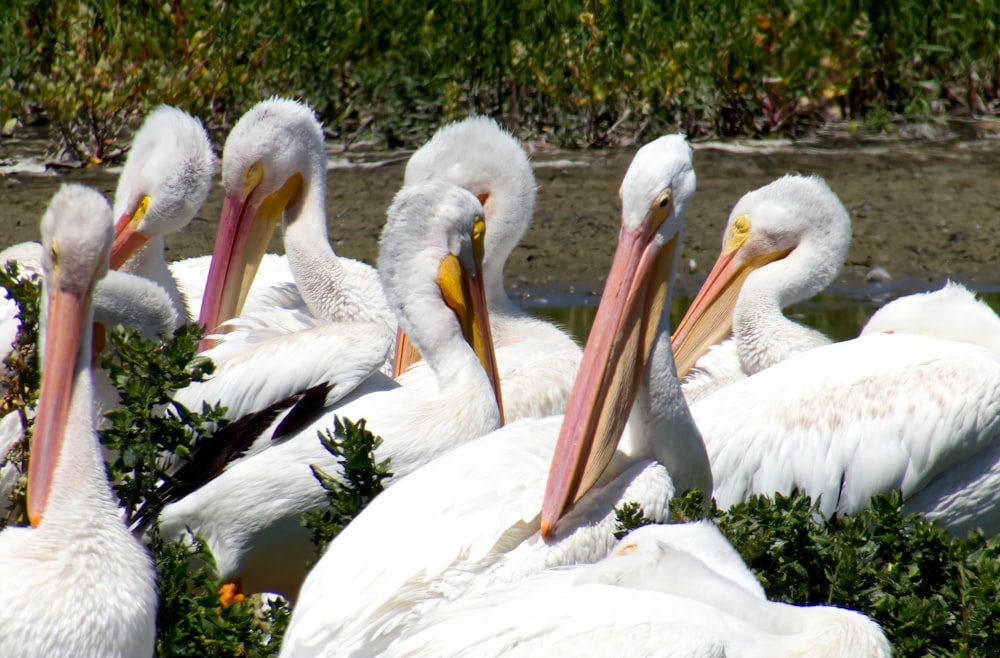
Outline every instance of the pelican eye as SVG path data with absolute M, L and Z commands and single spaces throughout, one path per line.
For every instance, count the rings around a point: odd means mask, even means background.
M 132 222 L 137 223 L 144 217 L 148 210 L 151 200 L 149 196 L 145 194 L 142 198 L 133 214 Z
M 260 183 L 264 175 L 264 168 L 261 162 L 257 161 L 249 167 L 245 175 L 245 180 L 242 198 L 244 201 L 250 194 Z
M 482 263 L 484 255 L 484 249 L 485 233 L 486 229 L 484 217 L 478 214 L 475 218 L 472 233 L 472 242 L 473 256 L 476 263 Z
M 623 556 L 629 554 L 635 553 L 638 549 L 638 545 L 634 543 L 629 543 L 615 550 L 614 553 L 615 556 Z
M 665 220 L 668 214 L 672 199 L 672 190 L 668 188 L 659 194 L 654 200 L 651 207 L 652 220 L 651 227 L 652 230 L 658 230 L 660 226 Z
M 731 231 L 731 236 L 726 247 L 729 252 L 742 246 L 749 237 L 751 229 L 751 223 L 748 215 L 740 215 L 734 220 Z

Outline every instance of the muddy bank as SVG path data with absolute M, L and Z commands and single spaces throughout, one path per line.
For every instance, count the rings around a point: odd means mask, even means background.
M 1000 139 L 964 142 L 879 145 L 840 149 L 809 148 L 778 143 L 696 145 L 695 161 L 699 190 L 689 212 L 683 255 L 685 266 L 693 259 L 697 267 L 678 276 L 678 293 L 689 294 L 697 289 L 715 258 L 729 210 L 742 194 L 788 172 L 822 175 L 845 204 L 853 219 L 853 238 L 848 261 L 835 285 L 846 289 L 861 286 L 868 272 L 879 266 L 907 289 L 926 288 L 950 276 L 984 290 L 1000 288 Z M 576 303 L 600 291 L 617 235 L 618 210 L 617 189 L 634 149 L 578 152 L 543 151 L 533 155 L 539 189 L 535 223 L 507 264 L 508 287 L 519 296 Z M 408 153 L 353 155 L 335 154 L 329 175 L 327 207 L 331 241 L 337 253 L 373 263 L 386 207 L 400 184 Z M 10 174 L 0 179 L 0 247 L 37 237 L 37 222 L 48 200 L 60 183 L 68 181 L 88 183 L 112 197 L 117 173 L 102 170 L 70 170 L 51 175 Z M 205 206 L 187 230 L 167 240 L 170 260 L 211 253 L 221 204 L 221 188 L 217 185 Z M 280 239 L 274 239 L 272 251 L 281 252 Z

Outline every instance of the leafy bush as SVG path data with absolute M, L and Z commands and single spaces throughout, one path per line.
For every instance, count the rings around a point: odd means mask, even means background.
M 33 423 L 27 412 L 34 405 L 38 395 L 40 382 L 40 364 L 37 346 L 39 314 L 39 277 L 22 275 L 16 263 L 9 262 L 0 267 L 0 287 L 6 290 L 8 299 L 14 300 L 18 306 L 17 318 L 20 328 L 11 352 L 4 358 L 0 375 L 0 415 L 5 416 L 10 413 L 18 414 L 20 425 L 27 430 Z M 21 440 L 4 455 L 0 455 L 0 468 L 12 464 L 20 476 L 8 496 L 10 502 L 5 517 L 0 519 L 0 530 L 9 524 L 24 525 L 28 524 L 27 507 L 27 481 L 28 450 Z
M 326 509 L 307 512 L 302 523 L 312 532 L 312 540 L 317 549 L 317 558 L 342 529 L 367 506 L 370 501 L 384 489 L 383 481 L 391 476 L 388 459 L 378 462 L 375 452 L 383 440 L 365 429 L 365 420 L 354 423 L 347 419 L 334 418 L 334 432 L 327 431 L 318 437 L 327 451 L 336 457 L 343 470 L 343 475 L 339 477 L 331 476 L 315 465 L 310 465 L 313 474 L 327 493 L 330 506 Z
M 0 30 L 0 51 L 7 55 L 0 79 L 0 118 L 40 104 L 62 135 L 65 150 L 78 160 L 104 160 L 121 154 L 123 129 L 158 103 L 174 103 L 202 117 L 214 129 L 222 129 L 254 102 L 275 93 L 307 100 L 344 144 L 367 138 L 388 146 L 420 144 L 441 122 L 474 113 L 494 115 L 520 132 L 566 145 L 588 146 L 635 141 L 676 128 L 698 135 L 796 133 L 829 120 L 944 113 L 996 115 L 1000 106 L 1000 5 L 975 0 L 887 3 L 876 0 L 721 0 L 716 2 L 627 0 L 480 1 L 422 4 L 361 0 L 174 1 L 158 5 L 129 0 L 119 3 L 90 0 L 69 4 L 31 0 L 14 0 L 19 19 Z
M 134 519 L 139 508 L 161 509 L 162 482 L 170 480 L 178 459 L 189 460 L 194 443 L 210 439 L 214 429 L 227 425 L 223 406 L 207 406 L 200 412 L 191 411 L 171 399 L 174 392 L 194 382 L 202 381 L 215 370 L 211 360 L 196 355 L 198 342 L 204 333 L 196 324 L 179 327 L 171 340 L 160 342 L 144 338 L 137 330 L 116 327 L 109 334 L 110 350 L 102 355 L 100 361 L 118 392 L 121 406 L 106 413 L 111 425 L 100 432 L 102 442 L 116 458 L 108 464 L 109 475 L 129 520 Z
M 221 583 L 208 570 L 214 567 L 214 558 L 202 542 L 193 537 L 191 544 L 180 542 L 164 544 L 157 538 L 153 544 L 160 597 L 157 624 L 156 655 L 162 658 L 170 656 L 209 656 L 255 657 L 277 656 L 291 612 L 283 599 L 262 600 L 258 597 L 237 598 L 227 605 L 220 601 Z

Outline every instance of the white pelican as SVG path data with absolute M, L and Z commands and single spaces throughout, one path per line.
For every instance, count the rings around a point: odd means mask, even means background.
M 372 364 L 384 368 L 397 325 L 383 295 L 377 272 L 367 264 L 336 256 L 329 244 L 325 212 L 326 152 L 322 128 L 309 107 L 291 100 L 274 98 L 257 104 L 238 121 L 227 139 L 223 159 L 224 206 L 203 300 L 199 290 L 184 288 L 190 302 L 202 301 L 200 322 L 213 332 L 223 322 L 234 331 L 203 342 L 203 346 L 216 344 L 204 354 L 217 364 L 213 378 L 179 392 L 174 400 L 198 410 L 203 402 L 226 405 L 230 418 L 239 418 L 322 382 L 333 385 L 328 402 L 334 404 L 369 376 Z M 281 221 L 287 257 L 262 259 L 277 223 Z M 256 276 L 260 262 L 273 264 L 265 277 Z M 256 310 L 243 317 L 232 319 L 243 310 L 245 302 Z M 281 270 L 294 274 L 294 283 L 285 280 Z M 302 360 L 306 353 L 327 357 Z M 306 304 L 297 309 L 296 300 Z
M 158 284 L 141 277 L 110 270 L 95 284 L 92 299 L 93 314 L 95 326 L 93 351 L 95 356 L 94 389 L 94 411 L 99 428 L 103 426 L 105 411 L 119 407 L 119 395 L 104 370 L 97 370 L 96 355 L 103 349 L 106 331 L 118 325 L 137 328 L 144 337 L 151 339 L 170 335 L 178 323 L 176 312 L 169 296 Z M 4 463 L 4 458 L 12 446 L 23 439 L 24 429 L 21 411 L 11 411 L 0 423 L 0 515 L 9 509 L 9 493 L 19 477 L 19 469 L 14 462 Z M 41 274 L 42 246 L 39 242 L 22 243 L 12 252 L 6 251 L 0 254 L 0 264 L 4 263 L 3 256 L 9 253 L 19 257 L 23 272 Z M 6 359 L 20 329 L 20 323 L 16 316 L 19 310 L 14 300 L 8 300 L 10 307 L 10 318 L 0 323 L 5 332 L 10 328 L 10 342 L 0 343 L 0 361 Z M 36 335 L 32 342 L 41 342 Z M 0 386 L 0 394 L 7 392 Z
M 179 109 L 164 105 L 151 112 L 135 136 L 129 155 L 120 175 L 115 196 L 116 235 L 110 259 L 111 268 L 145 277 L 159 284 L 169 294 L 177 314 L 179 325 L 191 320 L 184 298 L 164 258 L 165 236 L 187 226 L 205 201 L 210 190 L 215 160 L 207 133 L 200 121 Z
M 540 417 L 563 412 L 582 354 L 580 347 L 565 333 L 550 323 L 533 317 L 517 307 L 508 297 L 503 286 L 503 269 L 509 255 L 530 225 L 534 208 L 536 184 L 528 157 L 516 139 L 490 118 L 472 117 L 443 127 L 411 157 L 406 168 L 404 185 L 431 179 L 445 180 L 470 191 L 483 201 L 486 225 L 486 241 L 484 259 L 484 282 L 503 396 L 504 417 L 508 422 L 527 417 Z M 429 369 L 416 365 L 399 379 L 405 385 L 414 385 L 429 375 Z
M 976 299 L 973 293 L 960 284 L 949 281 L 940 290 L 908 295 L 897 299 L 883 306 L 872 315 L 860 332 L 860 336 L 878 333 L 900 333 L 915 334 L 930 338 L 966 342 L 983 346 L 995 353 L 1000 353 L 1000 318 L 985 302 Z
M 795 487 L 817 499 L 823 512 L 855 513 L 867 506 L 871 495 L 900 488 L 910 511 L 924 512 L 958 533 L 979 525 L 989 535 L 1000 531 L 1000 511 L 994 503 L 1000 490 L 1000 356 L 982 346 L 902 333 L 873 334 L 803 352 L 692 404 L 691 409 L 708 448 L 715 482 L 715 498 L 723 508 L 754 494 L 790 493 Z
M 686 657 L 809 656 L 888 658 L 892 650 L 878 625 L 859 613 L 830 606 L 798 606 L 766 600 L 758 582 L 736 552 L 711 522 L 645 526 L 621 539 L 611 556 L 595 564 L 549 570 L 520 582 L 474 597 L 461 598 L 431 613 L 382 655 L 395 658 L 418 656 L 532 656 L 550 652 L 560 655 L 645 655 Z
M 833 280 L 846 258 L 851 236 L 850 217 L 843 205 L 821 178 L 788 175 L 743 196 L 733 208 L 723 236 L 721 253 L 702 287 L 674 333 L 675 356 L 687 399 L 692 402 L 722 387 L 771 366 L 792 355 L 831 342 L 825 335 L 786 318 L 781 312 L 784 307 L 817 294 Z M 732 338 L 706 351 L 732 332 Z
M 119 325 L 137 328 L 144 337 L 151 339 L 170 335 L 178 323 L 176 310 L 167 292 L 159 285 L 145 278 L 110 269 L 96 284 L 92 300 L 95 323 L 102 327 L 94 336 L 97 342 L 94 352 L 102 350 L 106 330 Z M 42 244 L 35 242 L 24 242 L 0 252 L 0 267 L 9 259 L 17 261 L 23 276 L 42 273 Z M 14 300 L 6 299 L 5 316 L 0 322 L 0 362 L 7 358 L 20 330 L 19 309 Z M 117 406 L 118 395 L 104 376 L 97 379 L 98 419 L 102 411 Z
M 326 176 L 326 152 L 323 131 L 311 109 L 296 101 L 274 98 L 258 103 L 237 122 L 227 139 L 223 156 L 224 203 L 216 243 L 202 301 L 199 322 L 212 332 L 223 322 L 240 314 L 275 227 L 281 222 L 287 261 L 298 289 L 311 315 L 329 321 L 382 322 L 391 333 L 396 324 L 383 296 L 376 271 L 364 263 L 338 257 L 331 248 L 327 231 L 325 204 Z
M 490 381 L 480 361 L 493 355 L 479 266 L 482 250 L 482 207 L 472 194 L 439 180 L 410 186 L 399 192 L 390 208 L 380 247 L 379 270 L 389 301 L 398 320 L 438 376 L 434 389 L 402 387 L 376 371 L 353 393 L 296 436 L 272 443 L 269 434 L 243 458 L 230 464 L 224 472 L 197 491 L 164 509 L 159 521 L 166 537 L 189 526 L 205 539 L 215 556 L 222 578 L 241 578 L 247 591 L 271 591 L 293 596 L 304 575 L 306 560 L 312 549 L 300 519 L 304 511 L 325 506 L 327 497 L 309 469 L 313 463 L 332 475 L 340 468 L 316 437 L 319 431 L 332 429 L 334 415 L 352 420 L 367 419 L 369 429 L 384 439 L 379 455 L 391 459 L 391 470 L 399 478 L 452 447 L 497 428 L 499 415 Z M 298 359 L 318 359 L 318 355 L 306 353 Z M 463 333 L 476 349 L 467 346 Z
M 304 583 L 282 646 L 282 657 L 378 654 L 426 611 L 447 600 L 523 578 L 547 567 L 600 559 L 613 548 L 614 505 L 629 501 L 639 502 L 649 517 L 663 520 L 672 491 L 695 487 L 711 490 L 710 469 L 705 451 L 684 401 L 673 368 L 668 329 L 660 315 L 669 312 L 668 299 L 686 207 L 696 188 L 690 148 L 680 135 L 658 139 L 639 150 L 622 184 L 622 225 L 618 249 L 565 416 L 522 420 L 452 451 L 405 477 L 375 499 L 331 544 Z M 538 516 L 560 426 L 569 437 L 601 443 L 609 460 L 635 396 L 635 408 L 621 449 L 607 470 L 597 466 L 585 486 L 599 485 L 554 527 L 554 519 Z M 540 530 L 552 536 L 547 543 Z
M 152 656 L 157 602 L 154 566 L 146 550 L 125 528 L 115 498 L 111 492 L 94 426 L 93 385 L 90 372 L 92 319 L 90 297 L 96 282 L 107 269 L 112 237 L 111 210 L 100 194 L 81 186 L 65 184 L 51 201 L 42 222 L 48 329 L 45 340 L 44 368 L 29 471 L 29 514 L 33 528 L 7 528 L 0 536 L 0 654 L 7 656 Z

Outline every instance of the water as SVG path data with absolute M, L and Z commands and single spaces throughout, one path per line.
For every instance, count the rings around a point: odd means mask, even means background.
M 838 289 L 820 294 L 809 300 L 785 308 L 785 315 L 799 323 L 815 328 L 835 341 L 849 340 L 856 337 L 871 315 L 885 303 L 904 294 L 934 290 L 941 286 L 908 290 L 900 294 L 890 294 L 870 288 Z M 558 323 L 573 335 L 581 344 L 585 342 L 597 311 L 597 300 L 592 303 L 584 303 L 577 305 L 552 305 L 542 304 L 526 305 L 527 310 L 538 317 Z M 676 327 L 694 298 L 682 297 L 671 301 L 671 326 Z M 979 291 L 978 297 L 987 303 L 996 312 L 1000 312 L 1000 290 Z

